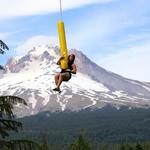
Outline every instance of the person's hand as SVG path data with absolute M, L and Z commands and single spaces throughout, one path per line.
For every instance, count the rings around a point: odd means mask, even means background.
M 66 57 L 62 56 L 61 56 L 57 62 L 57 65 L 60 65 L 61 64 L 61 60 L 62 60 Z
M 65 58 L 64 56 L 61 56 L 59 60 L 61 60 Z

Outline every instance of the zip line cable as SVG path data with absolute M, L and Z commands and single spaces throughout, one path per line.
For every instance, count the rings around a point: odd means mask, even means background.
M 60 0 L 60 19 L 62 22 L 62 16 L 63 18 L 62 13 L 62 1 Z

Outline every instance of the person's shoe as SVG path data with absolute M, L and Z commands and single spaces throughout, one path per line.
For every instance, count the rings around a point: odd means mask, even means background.
M 57 92 L 61 93 L 60 89 L 58 88 L 54 88 L 53 91 L 57 91 Z

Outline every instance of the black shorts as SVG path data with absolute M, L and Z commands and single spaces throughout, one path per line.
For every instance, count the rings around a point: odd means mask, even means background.
M 70 80 L 72 75 L 71 74 L 70 72 L 61 72 L 63 82 L 64 81 L 69 81 Z

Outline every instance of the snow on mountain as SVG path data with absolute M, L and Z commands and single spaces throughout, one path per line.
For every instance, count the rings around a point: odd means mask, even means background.
M 1 73 L 0 80 L 0 95 L 15 95 L 23 98 L 27 101 L 28 105 L 27 107 L 18 104 L 15 108 L 15 113 L 19 116 L 23 116 L 35 114 L 39 112 L 48 110 L 53 112 L 58 111 L 70 110 L 75 111 L 88 108 L 100 108 L 107 104 L 110 104 L 116 107 L 124 105 L 131 107 L 150 107 L 150 84 L 143 82 L 127 79 L 123 77 L 108 71 L 104 69 L 97 65 L 88 58 L 80 51 L 73 49 L 68 52 L 76 54 L 76 62 L 78 69 L 78 73 L 72 76 L 72 79 L 68 82 L 64 82 L 61 87 L 62 89 L 62 94 L 57 94 L 51 90 L 55 87 L 54 80 L 54 75 L 60 71 L 60 67 L 56 65 L 56 62 L 59 57 L 59 47 L 51 47 L 47 45 L 43 45 L 35 47 L 31 50 L 24 56 L 20 57 L 16 57 L 9 59 L 5 67 L 7 71 Z

